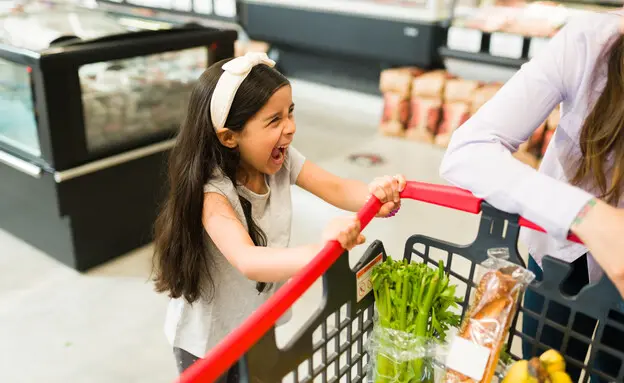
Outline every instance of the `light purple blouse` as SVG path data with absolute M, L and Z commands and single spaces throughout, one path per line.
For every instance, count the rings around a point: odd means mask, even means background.
M 599 192 L 589 186 L 578 188 L 569 184 L 580 156 L 579 137 L 584 120 L 605 84 L 607 75 L 605 50 L 619 34 L 620 19 L 623 11 L 585 15 L 570 20 L 539 54 L 521 68 L 503 87 L 500 91 L 454 134 L 441 167 L 441 175 L 454 185 L 467 189 L 502 210 L 520 215 L 545 228 L 549 235 L 523 230 L 522 239 L 539 265 L 546 254 L 570 263 L 588 251 L 584 246 L 566 241 L 572 222 L 587 202 Z M 516 151 L 521 143 L 525 142 L 556 106 L 561 103 L 561 120 L 544 157 L 539 172 L 512 157 L 512 152 Z M 590 255 L 588 264 L 591 281 L 597 281 L 603 272 Z

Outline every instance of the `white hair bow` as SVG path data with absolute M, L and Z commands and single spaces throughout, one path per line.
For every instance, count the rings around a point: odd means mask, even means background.
M 211 116 L 211 120 L 216 131 L 224 128 L 233 100 L 239 87 L 255 65 L 263 64 L 274 68 L 275 62 L 268 57 L 266 53 L 258 52 L 249 52 L 243 56 L 234 59 L 226 63 L 222 66 L 223 72 L 218 81 L 212 96 L 210 107 Z

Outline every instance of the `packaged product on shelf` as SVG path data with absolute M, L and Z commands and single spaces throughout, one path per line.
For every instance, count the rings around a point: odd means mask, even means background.
M 544 134 L 543 140 L 539 149 L 542 156 L 544 155 L 559 123 L 560 119 L 560 105 L 556 106 L 548 117 L 546 123 L 546 131 Z
M 405 128 L 409 115 L 409 99 L 404 94 L 388 91 L 383 94 L 384 102 L 384 107 L 380 129 L 384 134 L 396 136 L 403 136 Z
M 552 138 L 555 132 L 555 129 L 548 129 L 545 133 L 541 149 L 541 155 L 544 156 Z
M 443 94 L 445 83 L 450 76 L 445 70 L 437 70 L 428 72 L 414 78 L 412 82 L 412 96 L 419 96 L 437 98 L 441 98 Z
M 410 113 L 410 118 L 407 126 L 406 137 L 418 141 L 433 143 L 436 135 L 441 113 L 442 102 L 441 98 L 435 98 L 416 96 L 412 96 L 410 104 L 411 108 Z
M 265 42 L 251 40 L 247 41 L 236 40 L 235 45 L 235 57 L 239 57 L 244 55 L 249 52 L 257 52 L 268 53 L 269 49 L 269 44 Z
M 465 315 L 457 335 L 450 344 L 446 364 L 446 373 L 443 383 L 490 383 L 495 374 L 499 361 L 501 351 L 508 336 L 510 326 L 519 306 L 521 295 L 535 277 L 533 273 L 504 259 L 491 257 L 480 265 L 486 270 L 480 279 Z
M 456 286 L 450 283 L 450 278 L 445 272 L 441 261 L 435 269 L 424 263 L 408 262 L 407 260 L 395 261 L 388 257 L 385 261 L 373 269 L 371 278 L 376 305 L 375 323 L 367 347 L 370 357 L 368 380 L 373 383 L 409 383 L 416 382 L 431 383 L 439 381 L 444 373 L 440 366 L 445 358 L 438 358 L 449 331 L 458 327 L 461 318 L 458 312 L 460 299 L 456 298 Z
M 519 149 L 512 155 L 517 159 L 526 164 L 534 168 L 538 168 L 539 162 L 537 156 L 531 152 L 529 142 L 526 142 L 519 146 Z
M 447 147 L 454 132 L 465 122 L 470 118 L 470 107 L 468 103 L 464 102 L 445 102 L 442 108 L 442 120 L 439 127 L 434 141 L 436 145 L 443 147 Z
M 474 97 L 475 91 L 481 86 L 480 82 L 472 80 L 458 79 L 450 79 L 446 81 L 444 92 L 444 96 L 445 102 L 457 102 L 455 101 L 470 103 Z
M 527 149 L 531 152 L 540 153 L 546 130 L 546 121 L 544 121 L 534 132 L 529 139 Z
M 491 84 L 487 84 L 476 89 L 472 95 L 471 101 L 471 109 L 470 111 L 471 115 L 474 114 L 498 92 L 503 84 L 493 83 Z
M 413 78 L 421 74 L 423 70 L 413 67 L 404 67 L 402 68 L 398 68 L 383 70 L 380 76 L 380 89 L 382 93 L 389 92 L 397 93 L 398 94 L 405 98 L 409 98 L 411 91 Z
M 557 105 L 550 114 L 547 119 L 547 127 L 552 130 L 556 129 L 559 124 L 560 119 L 561 115 L 560 105 Z
M 391 120 L 386 122 L 381 122 L 380 129 L 381 133 L 387 136 L 402 137 L 406 135 L 405 129 L 405 125 L 395 120 Z

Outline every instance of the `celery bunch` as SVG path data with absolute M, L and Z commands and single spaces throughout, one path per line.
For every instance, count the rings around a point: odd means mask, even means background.
M 450 328 L 460 326 L 461 316 L 450 311 L 462 302 L 455 297 L 456 286 L 450 284 L 441 261 L 437 269 L 433 269 L 425 264 L 402 261 L 394 261 L 389 256 L 386 261 L 373 269 L 371 278 L 379 317 L 379 325 L 386 328 L 410 334 L 415 338 L 425 341 L 431 339 L 445 340 L 446 333 Z M 415 383 L 433 381 L 432 371 L 424 359 L 417 359 L 407 362 L 396 362 L 379 353 L 377 357 L 377 376 L 374 383 L 390 383 L 389 377 L 399 377 L 392 383 Z

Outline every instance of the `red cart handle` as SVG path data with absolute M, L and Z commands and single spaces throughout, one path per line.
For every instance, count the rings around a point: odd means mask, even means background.
M 179 383 L 213 383 L 221 376 L 257 342 L 316 280 L 322 276 L 340 256 L 343 252 L 341 245 L 336 241 L 330 241 L 310 263 L 264 303 L 240 326 L 230 334 L 209 353 L 204 359 L 200 359 L 184 372 L 180 378 Z M 481 213 L 482 199 L 476 197 L 468 191 L 449 186 L 431 184 L 409 181 L 401 194 L 401 198 L 412 199 L 475 214 Z M 364 206 L 357 214 L 363 230 L 377 214 L 382 205 L 377 198 L 371 197 Z M 546 232 L 543 228 L 521 217 L 519 225 L 539 231 Z M 569 239 L 576 242 L 581 243 L 580 239 L 572 234 Z
M 462 211 L 477 214 L 481 212 L 481 206 L 483 199 L 476 197 L 469 191 L 450 186 L 418 182 L 412 181 L 408 181 L 404 190 L 401 194 L 401 198 L 405 198 L 412 199 Z M 541 232 L 546 232 L 543 228 L 532 222 L 520 217 L 518 224 L 522 227 L 524 227 Z M 570 233 L 568 240 L 578 243 L 584 243 L 575 235 Z

